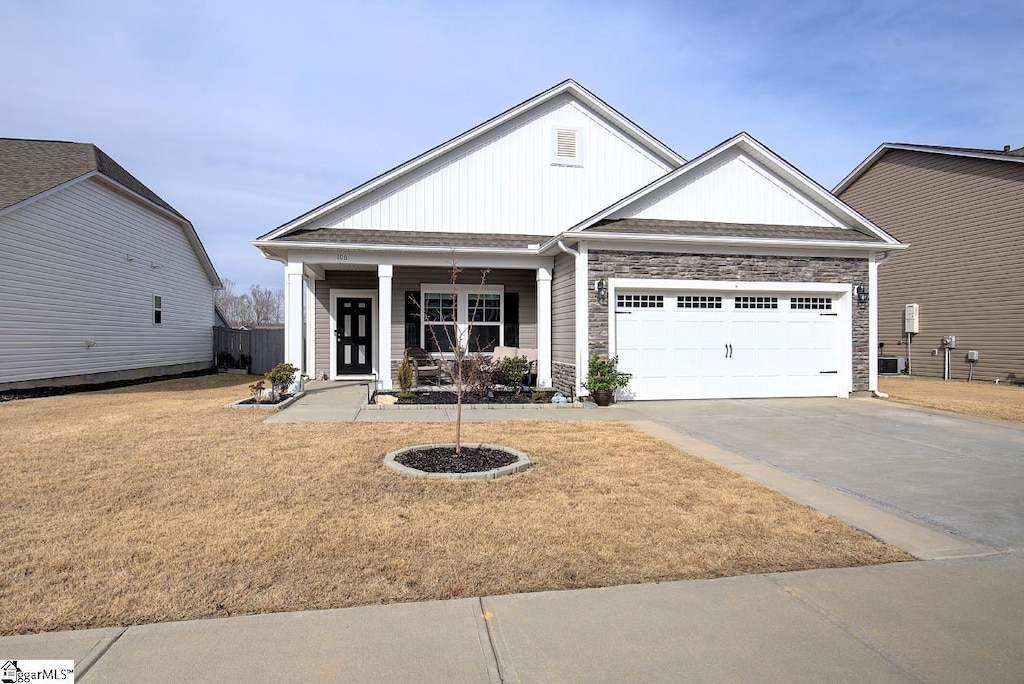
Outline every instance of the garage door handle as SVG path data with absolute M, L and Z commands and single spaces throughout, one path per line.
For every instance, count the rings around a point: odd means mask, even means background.
M 725 358 L 732 358 L 732 355 L 733 349 L 731 344 L 726 344 L 725 347 Z

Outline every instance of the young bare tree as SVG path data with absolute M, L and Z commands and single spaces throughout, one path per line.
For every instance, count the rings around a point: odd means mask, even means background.
M 478 295 L 475 299 L 475 305 L 470 308 L 465 330 L 460 330 L 457 313 L 458 307 L 458 279 L 463 270 L 459 265 L 453 252 L 450 276 L 452 311 L 449 321 L 444 321 L 443 311 L 426 308 L 417 301 L 424 321 L 448 323 L 444 326 L 429 325 L 425 326 L 434 344 L 435 349 L 441 354 L 441 365 L 451 379 L 455 389 L 456 405 L 454 450 L 456 458 L 461 455 L 462 404 L 468 390 L 478 382 L 477 360 L 470 350 L 471 344 L 473 323 L 479 308 L 489 269 L 481 269 Z M 448 357 L 443 356 L 442 350 L 447 350 Z

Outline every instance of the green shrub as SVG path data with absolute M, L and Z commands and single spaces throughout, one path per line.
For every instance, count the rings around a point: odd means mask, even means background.
M 410 390 L 414 381 L 414 369 L 412 363 L 410 362 L 407 354 L 403 354 L 403 357 L 397 368 L 397 381 L 401 392 L 400 396 L 407 398 L 410 394 Z
M 518 386 L 522 385 L 524 376 L 529 372 L 531 363 L 527 357 L 523 356 L 513 356 L 502 358 L 499 364 L 499 380 L 501 384 L 512 386 Z
M 292 384 L 298 369 L 294 366 L 288 363 L 280 363 L 264 375 L 272 386 L 275 392 L 279 395 L 284 394 Z

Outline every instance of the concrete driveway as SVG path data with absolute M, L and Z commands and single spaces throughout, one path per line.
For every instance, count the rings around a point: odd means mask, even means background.
M 777 399 L 769 400 L 742 400 L 635 402 L 619 406 L 644 419 L 654 421 L 724 449 L 851 494 L 897 514 L 946 529 L 955 534 L 1006 552 L 1024 550 L 1024 426 L 910 407 L 874 399 Z

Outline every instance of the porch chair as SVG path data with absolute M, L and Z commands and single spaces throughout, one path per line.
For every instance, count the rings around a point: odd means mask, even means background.
M 431 353 L 422 348 L 414 347 L 410 347 L 404 351 L 413 367 L 416 386 L 422 384 L 422 380 L 426 378 L 434 378 L 435 384 L 440 384 L 442 376 L 440 364 Z

